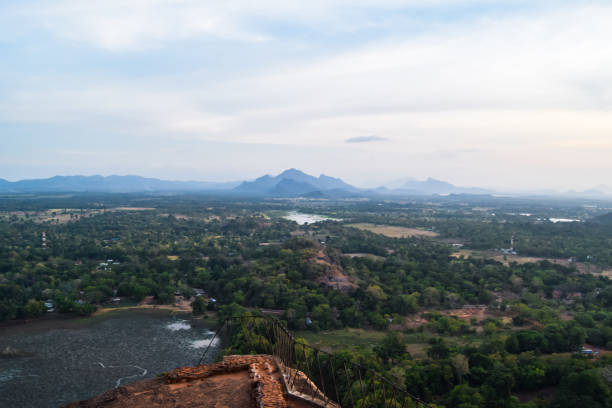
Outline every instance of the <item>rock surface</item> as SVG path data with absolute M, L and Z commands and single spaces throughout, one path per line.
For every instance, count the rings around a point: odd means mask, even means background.
M 221 362 L 192 367 L 177 368 L 164 377 L 133 383 L 107 392 L 88 400 L 71 403 L 65 408 L 96 408 L 107 407 L 120 408 L 159 407 L 188 407 L 243 408 L 253 407 L 288 408 L 304 408 L 314 406 L 304 401 L 297 400 L 289 397 L 282 380 L 282 375 L 274 358 L 266 355 L 227 356 Z

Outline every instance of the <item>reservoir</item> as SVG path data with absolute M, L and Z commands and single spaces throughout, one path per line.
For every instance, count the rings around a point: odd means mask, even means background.
M 283 218 L 289 220 L 294 221 L 300 225 L 309 224 L 324 221 L 339 221 L 341 220 L 315 214 L 310 214 L 300 213 L 296 211 L 289 211 Z
M 0 407 L 57 407 L 73 401 L 89 398 L 120 385 L 152 377 L 180 366 L 195 365 L 215 334 L 207 327 L 192 327 L 190 316 L 178 317 L 157 311 L 121 311 L 94 318 L 47 321 L 0 329 L 0 351 L 10 348 L 17 351 L 16 355 L 0 357 Z M 211 362 L 219 351 L 216 339 L 204 362 Z

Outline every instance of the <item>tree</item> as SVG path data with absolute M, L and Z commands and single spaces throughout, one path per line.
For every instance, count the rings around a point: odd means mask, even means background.
M 474 408 L 483 407 L 484 399 L 477 389 L 473 388 L 468 385 L 464 384 L 455 386 L 450 393 L 447 402 L 448 406 L 460 408 Z
M 469 366 L 469 362 L 467 358 L 462 354 L 457 354 L 452 357 L 451 361 L 456 375 L 458 379 L 459 383 L 461 383 L 464 376 L 470 373 Z
M 33 317 L 37 317 L 41 315 L 45 312 L 46 308 L 44 302 L 35 300 L 36 299 L 30 299 L 26 304 L 23 309 L 24 311 L 25 317 L 31 318 Z
M 393 312 L 398 313 L 404 315 L 415 313 L 418 309 L 418 294 L 414 293 L 409 295 L 405 294 L 393 296 L 390 301 L 390 305 Z
M 595 408 L 612 406 L 611 391 L 604 379 L 597 370 L 588 370 L 578 373 L 572 373 L 562 381 L 558 395 L 552 405 L 555 408 L 591 407 Z
M 436 338 L 431 338 L 429 341 L 430 346 L 427 351 L 428 356 L 433 359 L 443 359 L 448 357 L 450 353 L 450 350 L 443 338 L 440 337 Z
M 484 384 L 492 388 L 496 394 L 500 396 L 505 397 L 509 396 L 512 389 L 514 387 L 515 381 L 513 374 L 510 369 L 500 362 L 496 362 L 493 366 L 489 373 L 489 375 Z
M 202 297 L 201 296 L 197 296 L 193 302 L 191 303 L 193 316 L 194 315 L 201 315 L 205 313 L 206 307 L 206 303 Z
M 379 346 L 375 347 L 375 351 L 378 356 L 384 361 L 391 359 L 397 359 L 401 357 L 406 352 L 406 348 L 397 332 L 391 332 L 385 336 L 383 340 Z
M 440 292 L 437 288 L 431 287 L 427 287 L 423 293 L 422 300 L 423 298 L 423 303 L 427 306 L 435 306 L 439 305 L 440 301 Z
M 84 316 L 88 316 L 95 312 L 98 308 L 96 306 L 88 303 L 84 303 L 80 304 L 75 303 L 73 306 L 73 312 L 79 315 Z

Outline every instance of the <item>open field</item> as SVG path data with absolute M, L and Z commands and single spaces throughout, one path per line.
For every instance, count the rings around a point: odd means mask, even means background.
M 348 224 L 347 226 L 369 231 L 378 234 L 393 238 L 399 238 L 414 237 L 416 236 L 433 238 L 439 236 L 437 233 L 421 229 L 386 225 L 381 225 L 366 223 L 360 223 L 356 224 Z
M 609 269 L 602 271 L 600 275 L 610 278 L 612 278 L 612 269 Z
M 148 309 L 153 310 L 161 310 L 175 312 L 187 313 L 191 313 L 191 307 L 180 306 L 176 305 L 153 305 L 146 304 L 142 305 L 121 306 L 113 307 L 101 307 L 93 313 L 93 316 L 97 316 L 105 314 L 109 312 L 113 312 L 127 310 L 144 310 Z
M 505 255 L 499 252 L 493 251 L 483 251 L 464 249 L 453 252 L 452 256 L 458 258 L 462 256 L 466 258 L 472 257 L 473 258 L 482 258 L 493 259 L 505 264 L 507 266 L 514 261 L 519 264 L 534 263 L 545 260 L 555 263 L 560 263 L 560 261 L 568 261 L 558 259 L 557 262 L 553 259 L 516 255 Z
M 373 254 L 367 253 L 345 253 L 342 255 L 352 258 L 369 258 L 375 260 L 382 260 L 386 259 L 384 257 Z
M 367 329 L 346 328 L 346 329 L 323 331 L 317 333 L 309 331 L 303 331 L 295 333 L 297 338 L 302 338 L 308 341 L 310 345 L 317 347 L 323 350 L 333 352 L 358 348 L 362 347 L 371 348 L 381 344 L 382 339 L 390 332 Z M 415 358 L 426 358 L 426 353 L 427 341 L 431 335 L 420 333 L 414 333 L 412 334 L 400 334 L 401 338 L 406 344 L 406 350 Z
M 303 338 L 311 345 L 326 351 L 335 352 L 354 349 L 363 347 L 370 348 L 380 345 L 383 339 L 389 332 L 367 329 L 346 328 L 342 329 L 317 332 L 305 331 L 295 332 L 296 338 Z M 426 332 L 404 333 L 400 332 L 400 336 L 408 351 L 414 359 L 423 359 L 427 358 L 427 349 L 429 346 L 428 342 L 431 337 L 436 337 L 436 334 Z M 480 340 L 473 336 L 443 336 L 450 346 L 459 346 L 467 344 L 479 344 Z
M 192 313 L 191 299 L 185 299 L 181 296 L 175 297 L 175 303 L 172 305 L 161 305 L 155 304 L 152 296 L 148 296 L 137 305 L 132 304 L 101 307 L 93 314 L 95 316 L 102 315 L 109 312 L 121 310 L 134 310 L 143 309 L 164 310 L 173 312 Z
M 381 331 L 368 330 L 364 329 L 347 328 L 338 330 L 322 331 L 317 333 L 310 331 L 302 331 L 294 333 L 297 338 L 304 338 L 311 345 L 327 351 L 331 351 L 361 347 L 370 347 L 379 343 L 384 337 L 386 333 Z
M 612 277 L 612 269 L 601 270 L 603 269 L 601 267 L 580 262 L 571 262 L 567 259 L 557 258 L 551 258 L 527 256 L 507 254 L 506 255 L 496 251 L 483 251 L 464 249 L 453 252 L 452 256 L 458 258 L 462 256 L 466 258 L 472 257 L 475 258 L 480 258 L 493 259 L 507 266 L 514 262 L 518 264 L 535 263 L 542 261 L 547 261 L 556 264 L 566 266 L 575 266 L 579 272 Z
M 62 208 L 58 209 L 50 209 L 42 211 L 14 211 L 0 212 L 0 219 L 5 218 L 9 219 L 15 217 L 20 220 L 29 220 L 36 223 L 43 223 L 64 224 L 70 221 L 78 221 L 80 218 L 89 217 L 106 212 L 144 211 L 154 210 L 154 208 L 138 207 L 115 207 L 113 208 L 100 209 L 102 208 L 90 209 Z

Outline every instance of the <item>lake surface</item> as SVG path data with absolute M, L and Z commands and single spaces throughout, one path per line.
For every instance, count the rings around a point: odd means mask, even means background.
M 309 224 L 324 221 L 339 221 L 341 220 L 315 214 L 309 214 L 301 213 L 296 211 L 292 211 L 287 213 L 283 218 L 293 221 L 301 225 Z
M 581 221 L 577 219 L 559 218 L 549 218 L 549 220 L 553 223 L 568 223 L 575 222 L 579 222 Z
M 69 402 L 89 398 L 123 384 L 152 377 L 180 366 L 195 365 L 215 334 L 206 327 L 191 327 L 189 318 L 182 319 L 158 312 L 124 311 L 105 316 L 82 320 L 35 322 L 29 325 L 0 329 L 0 351 L 10 346 L 27 354 L 14 357 L 0 357 L 0 407 L 58 407 Z M 218 344 L 213 344 L 205 362 L 211 362 L 219 350 Z

